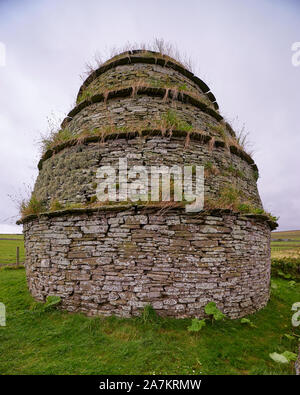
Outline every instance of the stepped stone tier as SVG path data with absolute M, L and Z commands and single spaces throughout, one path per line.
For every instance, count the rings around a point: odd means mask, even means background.
M 210 301 L 215 301 L 218 307 L 229 317 L 236 318 L 252 313 L 265 306 L 269 297 L 270 265 L 270 230 L 275 224 L 264 214 L 242 213 L 230 208 L 213 206 L 211 202 L 223 202 L 220 198 L 227 188 L 234 188 L 240 199 L 258 208 L 263 208 L 256 185 L 258 171 L 254 161 L 238 144 L 233 130 L 220 115 L 215 97 L 205 83 L 173 59 L 151 51 L 130 51 L 114 57 L 90 75 L 80 89 L 75 107 L 63 121 L 62 128 L 74 137 L 49 148 L 43 155 L 39 163 L 39 173 L 33 193 L 47 207 L 44 213 L 23 217 L 26 253 L 26 269 L 29 288 L 35 299 L 43 301 L 49 295 L 59 295 L 62 300 L 62 308 L 91 314 L 127 316 L 137 315 L 145 305 L 151 304 L 160 315 L 179 317 L 204 317 L 204 306 Z M 210 202 L 210 207 L 198 213 L 189 213 L 180 205 L 141 204 L 132 202 L 100 205 L 96 203 L 97 169 L 104 165 L 118 166 L 119 158 L 127 158 L 128 166 L 141 165 L 148 167 L 155 165 L 202 165 L 205 169 L 205 201 Z M 51 204 L 55 199 L 61 206 L 59 210 L 51 210 Z

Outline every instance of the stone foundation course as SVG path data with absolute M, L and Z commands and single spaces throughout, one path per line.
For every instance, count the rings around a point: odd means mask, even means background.
M 125 317 L 139 314 L 146 305 L 151 305 L 161 316 L 192 317 L 204 317 L 204 306 L 211 300 L 230 318 L 238 318 L 254 312 L 266 305 L 269 297 L 270 265 L 270 227 L 266 220 L 249 215 L 245 216 L 225 210 L 216 210 L 199 214 L 188 214 L 181 208 L 158 209 L 154 208 L 125 207 L 106 210 L 74 210 L 70 213 L 57 212 L 30 219 L 24 224 L 25 242 L 27 254 L 26 269 L 29 288 L 36 300 L 44 301 L 48 295 L 61 296 L 63 308 L 73 312 L 82 312 L 92 315 L 115 315 Z

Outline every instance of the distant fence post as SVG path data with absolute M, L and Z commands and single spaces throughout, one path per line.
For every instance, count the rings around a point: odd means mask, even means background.
M 16 262 L 18 266 L 19 264 L 19 257 L 20 259 L 19 254 L 19 247 L 17 247 L 16 252 Z

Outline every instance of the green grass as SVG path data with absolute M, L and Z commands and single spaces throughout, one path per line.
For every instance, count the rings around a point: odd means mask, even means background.
M 106 318 L 90 318 L 80 314 L 72 314 L 56 310 L 48 312 L 35 312 L 29 309 L 34 302 L 27 289 L 24 270 L 0 270 L 0 302 L 5 303 L 7 311 L 7 327 L 0 327 L 0 374 L 201 374 L 294 374 L 293 364 L 281 365 L 274 362 L 268 357 L 270 352 L 297 351 L 297 341 L 288 340 L 283 334 L 299 333 L 291 324 L 291 304 L 300 300 L 300 284 L 291 287 L 286 280 L 276 279 L 277 288 L 272 290 L 272 297 L 267 307 L 250 317 L 256 328 L 242 325 L 239 320 L 228 320 L 212 324 L 208 323 L 199 333 L 193 334 L 187 331 L 187 327 L 191 324 L 191 320 L 164 319 L 156 317 L 144 320 L 140 318 L 120 319 L 114 317 Z
M 25 254 L 24 249 L 23 235 L 9 234 L 0 234 L 0 264 L 7 264 L 16 263 L 16 249 L 18 245 L 20 248 L 20 262 L 24 262 L 24 258 Z M 10 240 L 12 239 L 18 239 L 16 240 Z

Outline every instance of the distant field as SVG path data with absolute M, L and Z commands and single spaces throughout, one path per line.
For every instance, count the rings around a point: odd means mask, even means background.
M 23 235 L 21 234 L 0 234 L 0 239 L 3 238 L 10 239 L 14 239 L 23 240 Z
M 16 250 L 18 245 L 20 248 L 20 262 L 24 262 L 25 252 L 24 253 L 24 248 L 23 235 L 17 234 L 0 234 L 0 265 L 5 264 L 17 263 L 16 262 Z
M 300 243 L 300 230 L 294 230 L 290 231 L 276 231 L 272 232 L 272 239 L 287 239 L 298 240 Z
M 292 257 L 296 258 L 300 257 L 300 230 L 295 230 L 291 231 L 272 232 L 272 236 L 271 249 L 273 258 L 278 258 L 287 257 L 292 258 Z

